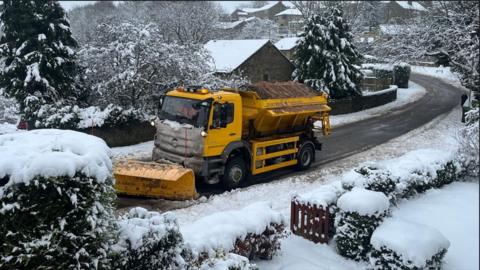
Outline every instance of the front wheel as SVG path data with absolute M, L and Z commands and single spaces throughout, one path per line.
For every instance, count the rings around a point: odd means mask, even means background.
M 246 177 L 246 167 L 245 163 L 243 159 L 239 157 L 234 157 L 227 162 L 222 180 L 224 187 L 229 190 L 232 189 L 239 187 L 244 181 Z
M 302 145 L 297 155 L 297 170 L 305 170 L 309 168 L 310 167 L 314 160 L 315 151 L 313 146 L 310 143 Z

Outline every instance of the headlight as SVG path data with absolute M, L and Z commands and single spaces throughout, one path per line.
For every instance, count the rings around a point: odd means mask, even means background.
M 150 123 L 152 126 L 155 126 L 155 121 L 152 120 Z
M 209 134 L 207 132 L 203 131 L 201 131 L 201 136 L 203 137 L 205 137 Z

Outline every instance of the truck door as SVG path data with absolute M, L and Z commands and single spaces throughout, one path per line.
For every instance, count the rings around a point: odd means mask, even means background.
M 241 104 L 232 100 L 223 100 L 220 102 L 214 102 L 212 108 L 211 119 L 205 143 L 205 156 L 217 156 L 221 155 L 226 146 L 231 142 L 240 140 L 241 136 Z

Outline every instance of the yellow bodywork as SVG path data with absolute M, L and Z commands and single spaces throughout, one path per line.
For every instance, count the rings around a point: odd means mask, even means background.
M 232 89 L 214 92 L 203 89 L 196 92 L 188 92 L 184 90 L 173 90 L 166 94 L 170 96 L 199 100 L 212 99 L 214 103 L 223 103 L 227 102 L 235 104 L 233 121 L 224 128 L 210 129 L 214 114 L 210 109 L 208 135 L 203 138 L 203 157 L 216 157 L 221 155 L 229 143 L 239 141 L 249 136 L 248 132 L 252 124 L 256 132 L 263 135 L 262 139 L 253 139 L 249 141 L 252 149 L 251 168 L 253 175 L 297 164 L 295 155 L 298 151 L 298 144 L 300 132 L 288 134 L 288 136 L 279 136 L 275 134 L 278 130 L 285 129 L 297 125 L 305 125 L 309 119 L 322 121 L 322 130 L 325 136 L 330 133 L 330 125 L 328 115 L 330 108 L 327 104 L 327 95 L 278 99 L 261 99 L 257 93 L 248 91 L 239 91 Z M 148 162 L 130 160 L 117 162 L 114 167 L 114 174 L 116 179 L 115 188 L 121 194 L 178 200 L 195 199 L 198 195 L 195 188 L 195 176 L 193 170 L 179 165 L 165 164 L 157 162 Z M 280 144 L 289 144 L 291 148 L 272 153 L 266 153 L 267 147 L 274 146 Z M 270 165 L 266 160 L 279 157 L 287 157 L 286 161 Z
M 147 162 L 131 160 L 121 161 L 114 164 L 114 174 L 116 181 L 114 186 L 118 193 L 128 195 L 161 198 L 172 199 L 177 200 L 194 199 L 198 197 L 195 186 L 195 179 L 193 171 L 190 169 L 181 167 L 180 165 L 170 164 L 163 164 L 156 162 Z

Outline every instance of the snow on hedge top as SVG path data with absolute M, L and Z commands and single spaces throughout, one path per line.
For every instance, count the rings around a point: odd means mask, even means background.
M 365 215 L 376 216 L 384 213 L 388 210 L 389 206 L 389 201 L 387 197 L 381 192 L 377 192 L 368 190 L 362 188 L 354 187 L 351 191 L 344 194 L 339 198 L 337 202 L 337 206 L 344 211 L 349 212 L 355 212 L 361 215 Z
M 300 194 L 294 196 L 294 200 L 300 203 L 314 205 L 323 207 L 327 207 L 332 204 L 336 203 L 339 196 L 344 192 L 342 187 L 340 181 L 337 181 L 330 184 L 322 186 L 319 188 L 306 193 Z
M 443 249 L 448 249 L 450 243 L 437 229 L 425 225 L 407 221 L 399 218 L 388 218 L 374 231 L 370 241 L 374 248 L 378 250 L 382 247 L 389 249 L 401 256 L 404 262 L 411 261 L 417 268 L 422 269 L 426 266 L 426 262 Z
M 286 37 L 288 38 L 283 38 L 276 42 L 275 45 L 279 50 L 290 50 L 296 46 L 299 39 L 299 37 Z
M 222 72 L 227 73 L 231 72 L 238 67 L 262 47 L 270 40 L 266 39 L 253 39 L 251 40 L 212 40 L 205 44 L 204 47 L 210 54 L 213 59 L 214 65 L 212 68 L 214 68 L 216 72 Z
M 40 129 L 31 131 L 10 134 L 0 135 L 0 178 L 10 175 L 10 181 L 6 185 L 12 185 L 16 183 L 27 183 L 37 176 L 49 177 L 68 176 L 73 177 L 78 171 L 84 174 L 88 177 L 92 177 L 101 183 L 111 175 L 112 164 L 110 157 L 110 149 L 102 139 L 83 133 L 68 130 L 46 129 Z
M 204 217 L 191 224 L 183 226 L 180 229 L 185 241 L 197 253 L 205 252 L 212 254 L 217 250 L 229 251 L 233 249 L 237 238 L 244 239 L 248 233 L 261 234 L 267 227 L 271 223 L 283 223 L 284 219 L 282 215 L 271 208 L 271 203 L 267 202 L 257 202 L 239 210 L 220 212 Z

